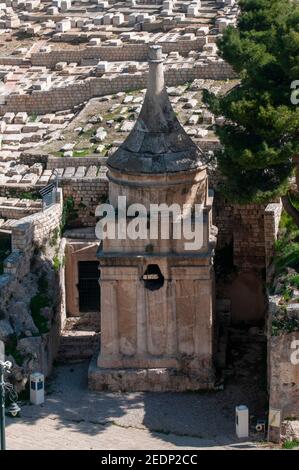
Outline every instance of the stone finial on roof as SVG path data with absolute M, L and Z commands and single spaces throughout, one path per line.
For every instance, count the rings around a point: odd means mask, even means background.
M 179 122 L 172 107 L 165 86 L 163 65 L 162 46 L 154 45 L 149 48 L 149 69 L 147 90 L 142 108 L 135 125 L 127 138 L 113 155 L 109 157 L 107 164 L 110 169 L 131 174 L 153 174 L 170 173 L 193 170 L 204 166 L 201 160 L 202 153 L 187 134 Z

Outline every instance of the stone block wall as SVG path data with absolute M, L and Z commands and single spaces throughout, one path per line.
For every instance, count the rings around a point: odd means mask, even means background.
M 48 69 L 54 67 L 57 62 L 66 62 L 70 63 L 75 62 L 79 63 L 85 59 L 97 59 L 110 62 L 125 61 L 146 61 L 148 57 L 149 44 L 125 44 L 121 46 L 101 46 L 85 47 L 63 50 L 57 50 L 46 53 L 39 52 L 31 54 L 31 62 L 33 66 L 46 66 Z M 173 42 L 166 42 L 162 44 L 163 52 L 167 54 L 174 51 L 178 51 L 180 55 L 187 56 L 190 51 L 195 50 L 197 51 L 202 49 L 206 42 L 205 38 L 199 37 L 193 40 L 184 40 Z
M 41 213 L 32 216 L 33 222 L 33 242 L 35 246 L 42 247 L 49 239 L 51 235 L 55 229 L 59 228 L 61 219 L 62 209 L 62 205 L 60 202 Z
M 31 61 L 29 59 L 25 59 L 21 57 L 5 56 L 1 57 L 0 58 L 0 65 L 17 66 L 21 66 L 28 67 L 31 65 Z
M 31 153 L 28 151 L 21 153 L 19 160 L 21 164 L 27 165 L 31 166 L 37 162 L 41 163 L 44 168 L 46 165 L 49 157 L 48 153 Z
M 48 91 L 36 91 L 31 94 L 11 94 L 6 99 L 5 104 L 0 105 L 0 114 L 3 115 L 7 112 L 24 111 L 30 113 L 35 112 L 41 114 L 72 108 L 85 102 L 95 97 L 113 94 L 123 91 L 128 91 L 145 88 L 147 81 L 147 72 L 138 72 L 134 74 L 123 73 L 112 77 L 106 76 L 98 78 L 91 77 L 83 81 L 64 87 L 58 88 L 54 88 Z M 171 68 L 165 71 L 165 80 L 167 86 L 175 86 L 189 82 L 198 78 L 205 79 L 213 79 L 218 80 L 230 78 L 235 78 L 235 74 L 229 65 L 220 59 L 217 61 L 208 61 L 195 64 L 184 64 L 184 66 L 177 68 Z
M 244 271 L 254 269 L 266 269 L 273 255 L 273 249 L 277 234 L 281 211 L 281 203 L 267 204 L 260 205 L 256 204 L 243 205 L 231 204 L 226 201 L 216 192 L 213 209 L 213 222 L 218 228 L 218 237 L 217 248 L 221 249 L 233 242 L 234 265 Z M 73 197 L 79 220 L 83 226 L 92 226 L 96 223 L 95 212 L 96 206 L 107 198 L 108 192 L 108 180 L 106 175 L 102 174 L 94 178 L 61 178 L 60 183 L 64 200 L 69 197 Z M 49 158 L 49 166 L 57 168 L 55 156 L 53 163 Z M 93 158 L 84 158 L 84 162 L 94 163 Z M 60 164 L 65 167 L 65 159 L 58 158 Z M 81 166 L 78 158 L 74 158 L 76 165 Z M 8 190 L 4 188 L 1 195 L 7 195 Z M 20 192 L 27 190 L 22 186 Z M 95 157 L 98 161 L 102 157 Z M 35 214 L 38 219 L 40 214 Z M 209 186 L 213 187 L 213 181 Z
M 0 218 L 16 219 L 17 220 L 28 216 L 38 211 L 36 210 L 38 209 L 27 207 L 29 208 L 17 207 L 0 207 Z
M 107 161 L 107 157 L 93 156 L 95 157 L 68 157 L 67 158 L 49 156 L 47 160 L 46 167 L 47 170 L 51 170 L 61 168 L 72 167 L 76 168 L 81 167 L 87 167 L 94 166 L 98 167 L 102 165 L 104 166 Z
M 5 197 L 9 198 L 14 197 L 18 197 L 22 198 L 22 193 L 31 192 L 37 192 L 36 187 L 34 187 L 31 183 L 30 185 L 24 184 L 17 184 L 19 183 L 14 184 L 8 183 L 10 184 L 4 184 L 0 185 L 0 197 Z
M 209 151 L 213 151 L 214 152 L 221 149 L 221 145 L 218 139 L 216 138 L 213 139 L 209 138 L 202 138 L 198 140 L 198 145 L 203 152 L 205 153 Z
M 44 243 L 49 240 L 50 235 L 60 223 L 62 211 L 62 205 L 60 200 L 58 203 L 52 206 L 43 212 L 28 216 L 16 222 L 11 228 L 11 235 L 12 253 L 4 260 L 4 273 L 0 277 L 0 284 L 1 300 L 0 304 L 10 297 L 15 290 L 18 283 L 23 277 L 29 273 L 30 269 L 30 261 L 36 246 L 40 246 Z
M 96 207 L 101 201 L 106 200 L 108 193 L 108 178 L 104 175 L 93 178 L 62 178 L 59 183 L 62 190 L 63 198 L 64 200 L 69 197 L 73 197 L 75 204 L 74 208 L 77 212 L 79 222 L 84 226 L 92 226 L 96 224 L 95 211 Z M 27 191 L 33 191 L 36 189 L 32 186 L 26 187 L 23 185 L 9 186 L 8 185 L 0 187 L 0 196 L 5 196 L 9 197 L 9 191 L 13 190 L 15 196 Z M 36 214 L 37 219 L 36 223 L 41 229 L 36 233 L 38 234 L 42 231 L 43 223 L 51 229 L 52 225 L 56 223 L 56 217 L 49 221 L 43 219 L 43 217 L 39 214 L 45 214 L 40 212 Z M 27 222 L 30 224 L 33 220 L 32 216 L 20 219 L 20 225 L 14 226 L 13 230 L 16 235 L 18 230 L 21 230 L 20 240 L 27 229 L 20 227 L 23 223 L 27 226 Z M 47 240 L 47 228 L 45 228 L 44 239 Z M 62 167 L 65 167 L 65 159 L 61 158 L 60 159 L 63 164 Z M 36 242 L 40 237 L 42 240 L 42 237 L 36 236 Z M 74 160 L 80 160 L 80 158 L 74 158 Z
M 265 288 L 267 269 L 273 255 L 274 247 L 277 236 L 281 210 L 281 203 L 265 204 L 250 204 L 244 205 L 230 204 L 217 194 L 214 209 L 214 223 L 218 228 L 218 237 L 217 250 L 219 263 L 216 264 L 218 276 L 216 285 L 218 297 L 229 299 L 231 304 L 231 316 L 233 324 L 245 323 L 258 326 L 264 322 L 268 302 L 265 293 Z
M 18 250 L 29 255 L 31 254 L 36 246 L 40 247 L 49 240 L 50 235 L 60 224 L 62 209 L 62 203 L 60 200 L 59 202 L 45 210 L 29 216 L 22 219 L 12 226 L 12 250 Z
M 265 241 L 265 249 L 266 263 L 266 267 L 268 267 L 271 261 L 274 254 L 275 245 L 275 241 L 277 240 L 279 225 L 282 209 L 282 205 L 281 201 L 277 203 L 268 204 L 268 205 L 265 209 L 264 219 Z
M 244 205 L 234 204 L 230 204 L 223 199 L 220 195 L 216 193 L 214 211 L 213 213 L 214 223 L 218 228 L 218 239 L 217 246 L 219 250 L 233 241 L 234 265 L 237 267 L 246 270 L 254 268 L 263 269 L 268 266 L 274 253 L 274 245 L 277 238 L 279 224 L 282 208 L 281 202 L 266 204 L 250 204 Z
M 64 200 L 71 196 L 74 200 L 75 205 L 74 207 L 77 212 L 80 223 L 84 226 L 94 226 L 96 222 L 95 211 L 98 204 L 106 200 L 108 193 L 108 181 L 106 177 L 100 177 L 96 178 L 89 178 L 75 179 L 77 178 L 63 179 L 61 182 L 61 186 L 63 193 Z
M 265 230 L 264 221 L 265 205 L 247 204 L 249 205 L 234 205 L 233 208 L 234 228 L 233 235 L 234 257 L 234 264 L 244 270 L 254 268 L 259 268 L 263 269 L 265 266 Z
M 230 244 L 233 238 L 234 219 L 233 218 L 233 205 L 225 202 L 221 196 L 216 192 L 215 193 L 213 212 L 213 221 L 214 225 L 218 227 L 217 244 L 217 248 L 221 249 Z M 213 186 L 212 180 L 209 185 Z

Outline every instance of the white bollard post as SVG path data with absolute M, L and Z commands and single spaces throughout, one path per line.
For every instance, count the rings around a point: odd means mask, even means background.
M 37 372 L 30 375 L 30 401 L 32 404 L 39 405 L 43 403 L 44 403 L 44 375 L 40 373 Z
M 247 438 L 249 434 L 249 414 L 248 407 L 244 405 L 238 405 L 240 406 L 236 406 L 236 433 L 238 438 Z

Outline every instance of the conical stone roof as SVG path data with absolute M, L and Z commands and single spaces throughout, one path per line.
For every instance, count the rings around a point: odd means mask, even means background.
M 151 174 L 172 173 L 193 170 L 204 166 L 201 160 L 202 152 L 195 144 L 187 134 L 179 122 L 172 107 L 165 87 L 162 54 L 162 48 L 158 46 L 151 46 L 149 53 L 149 72 L 148 87 L 141 111 L 134 127 L 126 139 L 113 155 L 109 157 L 107 164 L 110 169 L 130 174 Z

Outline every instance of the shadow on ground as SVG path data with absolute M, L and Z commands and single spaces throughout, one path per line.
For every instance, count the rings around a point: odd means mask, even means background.
M 242 443 L 236 439 L 235 433 L 234 412 L 235 406 L 239 404 L 245 404 L 249 406 L 250 414 L 254 416 L 253 421 L 264 413 L 266 404 L 265 393 L 261 391 L 259 368 L 253 363 L 254 372 L 236 377 L 228 383 L 223 391 L 197 393 L 120 393 L 92 392 L 87 389 L 87 379 L 88 361 L 74 365 L 65 365 L 55 367 L 53 375 L 47 386 L 47 395 L 45 404 L 40 406 L 26 405 L 22 406 L 21 422 L 31 425 L 35 423 L 42 425 L 42 419 L 46 417 L 54 420 L 56 429 L 67 429 L 71 432 L 83 433 L 92 436 L 96 436 L 106 431 L 109 426 L 116 426 L 126 432 L 126 429 L 138 429 L 149 432 L 154 437 L 165 442 L 172 443 L 179 447 L 198 447 L 227 446 L 238 449 L 254 448 L 254 444 Z M 14 420 L 8 419 L 7 426 L 11 424 Z M 132 445 L 128 441 L 128 448 Z

